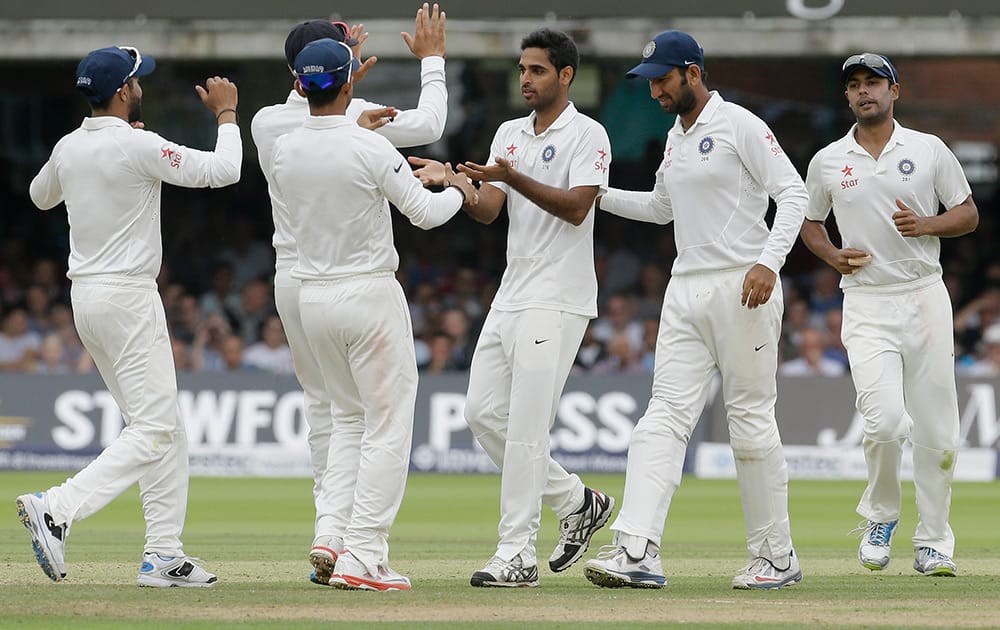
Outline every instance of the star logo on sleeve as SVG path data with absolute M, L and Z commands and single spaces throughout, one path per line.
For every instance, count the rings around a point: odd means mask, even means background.
M 765 135 L 765 139 L 769 141 L 771 145 L 772 144 L 775 144 L 776 140 L 773 134 L 769 132 Z
M 505 148 L 508 156 L 513 156 L 517 148 L 513 143 Z
M 171 148 L 165 147 L 161 149 L 162 154 L 161 158 L 169 160 L 172 159 L 174 152 Z
M 605 159 L 607 155 L 607 152 L 602 149 L 600 149 L 596 152 L 599 154 L 601 160 Z
M 846 166 L 839 172 L 842 172 L 845 178 L 848 177 L 852 177 L 853 175 L 853 168 L 848 165 L 844 165 Z

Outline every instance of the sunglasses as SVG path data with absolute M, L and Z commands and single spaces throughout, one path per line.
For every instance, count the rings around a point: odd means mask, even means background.
M 339 45 L 346 49 L 348 53 L 348 61 L 344 64 L 327 72 L 308 74 L 298 74 L 296 75 L 303 89 L 308 92 L 324 90 L 329 88 L 338 82 L 338 75 L 342 70 L 347 69 L 347 75 L 341 85 L 350 83 L 352 74 L 354 61 L 350 47 L 342 42 L 335 42 Z
M 133 68 L 124 78 L 121 85 L 116 92 L 121 90 L 135 75 L 138 71 L 142 63 L 142 59 L 141 54 L 137 48 L 125 46 L 118 46 L 118 48 L 128 53 L 133 58 L 134 62 Z
M 872 53 L 861 53 L 850 57 L 845 61 L 842 67 L 842 71 L 846 71 L 850 67 L 860 65 L 871 69 L 884 70 L 889 72 L 891 83 L 897 83 L 898 79 L 893 68 L 886 58 L 880 55 Z

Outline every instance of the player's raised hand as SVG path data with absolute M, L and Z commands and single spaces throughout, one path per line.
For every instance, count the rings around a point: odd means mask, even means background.
M 892 216 L 896 228 L 903 237 L 918 237 L 928 234 L 923 228 L 924 218 L 919 216 L 900 199 L 896 198 L 896 204 L 899 209 Z
M 409 33 L 401 32 L 402 38 L 415 57 L 422 59 L 429 56 L 444 56 L 446 40 L 445 33 L 446 13 L 439 10 L 439 6 L 436 2 L 431 9 L 426 1 L 416 14 L 414 33 L 411 37 Z
M 419 179 L 422 185 L 427 186 L 440 185 L 444 185 L 449 168 L 445 168 L 445 164 L 435 160 L 412 156 L 407 159 L 411 165 L 420 167 L 413 171 L 413 175 Z
M 358 125 L 370 130 L 375 130 L 391 122 L 398 113 L 397 109 L 391 106 L 382 108 L 367 110 L 361 113 L 357 121 Z
M 509 161 L 500 157 L 495 157 L 495 165 L 481 165 L 468 161 L 463 164 L 458 165 L 458 170 L 466 175 L 475 181 L 484 182 L 496 181 L 509 182 L 514 170 Z
M 745 275 L 742 291 L 741 304 L 753 309 L 766 303 L 770 298 L 777 280 L 777 276 L 774 271 L 761 264 L 755 264 Z
M 370 69 L 378 62 L 378 58 L 375 56 L 371 56 L 362 63 L 358 69 L 352 72 L 351 81 L 352 85 L 356 85 L 364 79 Z
M 359 60 L 361 59 L 362 45 L 369 38 L 369 33 L 364 30 L 364 24 L 358 24 L 350 27 L 350 30 L 348 34 L 348 43 L 352 51 L 352 55 Z
M 207 79 L 204 87 L 196 84 L 195 88 L 204 105 L 217 116 L 225 110 L 236 110 L 238 102 L 238 93 L 236 85 L 224 77 L 215 76 Z

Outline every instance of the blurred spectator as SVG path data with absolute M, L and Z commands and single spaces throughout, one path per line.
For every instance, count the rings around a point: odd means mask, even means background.
M 453 361 L 455 344 L 451 336 L 443 332 L 439 332 L 432 335 L 428 342 L 429 356 L 429 360 L 423 369 L 424 372 L 432 374 L 439 374 L 447 371 L 456 369 Z
M 220 261 L 214 265 L 211 275 L 211 289 L 201 296 L 199 305 L 204 315 L 234 313 L 240 311 L 241 297 L 235 287 L 233 269 L 228 262 Z
M 265 321 L 261 329 L 261 341 L 248 346 L 243 354 L 243 365 L 278 374 L 290 374 L 294 372 L 292 356 L 280 319 L 277 315 L 271 315 Z
M 244 345 L 242 339 L 236 335 L 229 335 L 222 339 L 220 345 L 220 354 L 222 361 L 222 371 L 236 371 L 248 367 L 244 361 Z
M 193 295 L 183 294 L 177 299 L 172 318 L 168 317 L 171 334 L 187 344 L 193 343 L 199 330 L 203 327 L 203 315 L 197 299 Z M 231 328 L 227 322 L 226 329 Z
M 571 373 L 576 374 L 588 372 L 608 355 L 604 344 L 593 337 L 594 320 L 592 320 L 585 331 L 583 339 L 572 368 Z
M 622 294 L 614 294 L 609 298 L 601 315 L 592 324 L 594 338 L 610 348 L 611 339 L 620 334 L 624 336 L 633 352 L 638 352 L 642 345 L 644 331 L 641 323 L 635 319 L 636 315 L 636 302 L 633 297 Z
M 46 258 L 42 258 L 37 260 L 32 272 L 31 283 L 41 286 L 47 293 L 51 301 L 58 302 L 69 303 L 69 295 L 65 278 L 60 276 L 57 264 L 54 260 Z
M 450 297 L 447 301 L 448 305 L 463 310 L 470 321 L 470 327 L 478 328 L 485 318 L 486 307 L 482 304 L 480 293 L 482 284 L 479 275 L 474 269 L 467 267 L 460 267 L 455 274 L 453 290 Z
M 784 320 L 782 326 L 779 355 L 784 359 L 793 359 L 800 355 L 799 347 L 801 342 L 801 335 L 803 330 L 810 326 L 810 313 L 808 303 L 800 298 L 793 298 L 787 305 L 784 312 Z
M 49 321 L 52 299 L 44 287 L 38 284 L 31 284 L 25 289 L 24 298 L 28 320 L 28 326 L 31 331 L 41 335 L 43 335 L 50 330 L 50 325 Z
M 0 371 L 28 371 L 37 357 L 41 346 L 41 338 L 39 334 L 29 330 L 27 313 L 23 308 L 16 307 L 5 313 L 0 326 Z
M 440 318 L 440 331 L 450 337 L 451 341 L 450 355 L 447 369 L 454 369 L 465 370 L 469 368 L 477 339 L 471 335 L 469 318 L 464 310 L 457 308 L 449 308 L 442 312 Z M 431 348 L 432 362 L 434 348 Z
M 74 372 L 74 367 L 68 362 L 62 338 L 59 333 L 51 332 L 43 337 L 38 358 L 33 364 L 31 369 L 34 373 L 50 375 L 61 374 L 69 374 Z
M 187 345 L 181 340 L 175 337 L 171 337 L 170 341 L 175 369 L 178 372 L 183 372 L 192 371 L 192 366 L 190 358 L 190 351 Z
M 810 295 L 809 307 L 812 313 L 821 318 L 829 309 L 842 309 L 843 301 L 843 294 L 839 286 L 841 275 L 834 269 L 825 265 L 813 272 L 813 283 Z
M 242 288 L 239 308 L 231 314 L 230 321 L 235 333 L 239 335 L 246 347 L 255 343 L 259 340 L 259 333 L 266 319 L 274 313 L 272 302 L 273 292 L 267 283 L 261 280 L 252 280 Z
M 234 283 L 237 288 L 244 287 L 250 282 L 272 274 L 274 270 L 273 249 L 264 240 L 253 240 L 253 225 L 247 217 L 239 217 L 233 221 L 231 228 L 226 235 L 230 245 L 220 253 L 219 258 L 229 264 L 234 276 Z
M 979 340 L 987 329 L 993 325 L 1000 322 L 1000 288 L 991 287 L 985 290 L 958 311 L 955 315 L 954 324 L 959 345 L 967 349 L 975 348 Z
M 428 333 L 441 310 L 441 302 L 434 285 L 429 282 L 419 282 L 415 287 L 408 304 L 414 333 L 418 337 Z
M 212 315 L 199 322 L 190 345 L 189 358 L 192 371 L 221 371 L 225 369 L 223 354 L 223 342 L 228 338 L 233 337 L 232 331 L 228 321 L 219 315 Z M 242 344 L 239 350 L 242 354 Z
M 995 376 L 1000 375 L 1000 322 L 992 325 L 984 331 L 981 341 L 981 358 L 971 365 L 961 370 L 965 374 L 972 376 Z
M 807 328 L 801 331 L 799 349 L 800 357 L 782 363 L 779 369 L 779 375 L 797 377 L 804 376 L 840 376 L 846 374 L 846 368 L 838 362 L 823 355 L 826 342 L 823 332 L 814 328 Z
M 608 374 L 619 373 L 624 374 L 645 372 L 638 351 L 632 345 L 627 333 L 619 331 L 614 334 L 606 345 L 607 349 L 607 355 L 595 363 L 589 371 L 595 374 Z
M 655 353 L 658 337 L 659 317 L 648 317 L 642 321 L 644 333 L 642 348 L 640 354 L 640 361 L 645 372 L 653 374 L 655 365 Z
M 844 365 L 845 370 L 849 370 L 849 363 L 847 351 L 842 340 L 842 332 L 843 312 L 839 309 L 829 309 L 824 317 L 826 345 L 823 355 Z
M 660 264 L 652 263 L 647 263 L 642 266 L 640 274 L 640 295 L 637 310 L 637 316 L 643 320 L 654 318 L 658 321 L 661 314 L 663 299 L 668 281 L 667 273 Z

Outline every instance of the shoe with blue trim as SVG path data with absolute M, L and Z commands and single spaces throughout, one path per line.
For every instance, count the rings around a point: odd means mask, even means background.
M 217 576 L 208 572 L 196 563 L 198 559 L 187 556 L 168 557 L 146 551 L 143 555 L 143 560 L 137 580 L 138 587 L 214 587 L 217 582 Z
M 43 492 L 18 496 L 16 500 L 16 505 L 19 518 L 31 535 L 34 554 L 39 565 L 47 576 L 54 581 L 60 581 L 66 576 L 65 543 L 70 527 L 64 523 L 60 524 L 55 523 L 49 508 L 47 497 Z
M 648 543 L 643 558 L 634 558 L 629 556 L 625 546 L 612 544 L 602 547 L 596 558 L 587 561 L 584 565 L 584 574 L 588 581 L 598 586 L 606 588 L 643 588 L 658 589 L 666 586 L 667 581 L 663 573 L 661 558 L 654 545 Z
M 952 577 L 956 576 L 957 570 L 957 566 L 951 558 L 930 547 L 921 547 L 916 550 L 914 562 L 913 566 L 916 571 L 924 575 Z
M 874 571 L 884 570 L 890 562 L 890 547 L 899 519 L 885 523 L 870 521 L 858 527 L 857 531 L 861 532 L 861 541 L 858 553 L 859 560 L 864 567 Z

